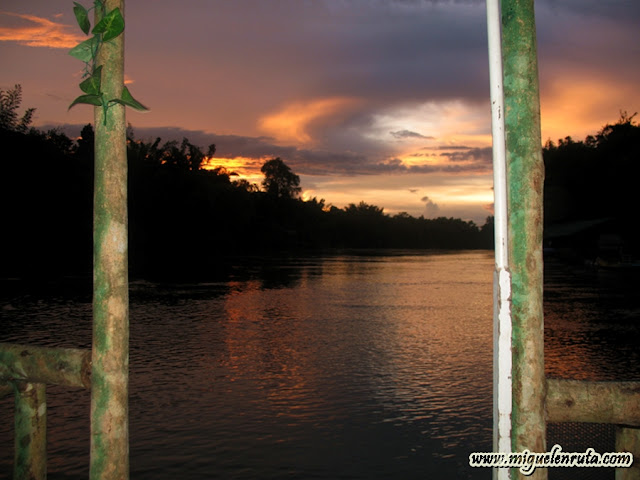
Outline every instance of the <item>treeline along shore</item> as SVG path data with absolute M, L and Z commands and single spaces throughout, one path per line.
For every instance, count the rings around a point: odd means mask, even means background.
M 129 174 L 129 260 L 132 274 L 139 276 L 202 274 L 222 260 L 231 256 L 311 251 L 341 248 L 415 248 L 459 249 L 492 248 L 492 226 L 477 227 L 474 223 L 452 218 L 424 219 L 402 214 L 391 216 L 384 213 L 383 208 L 363 203 L 337 208 L 315 198 L 305 201 L 289 189 L 274 192 L 267 188 L 269 176 L 260 187 L 245 180 L 234 180 L 234 175 L 223 168 L 203 169 L 198 161 L 206 158 L 201 149 L 188 142 L 142 142 L 130 138 L 128 142 Z M 0 130 L 5 159 L 2 163 L 2 203 L 6 242 L 2 254 L 2 276 L 79 274 L 90 273 L 92 260 L 93 161 L 93 129 L 87 125 L 76 141 L 57 131 L 44 132 L 33 129 L 24 132 Z M 280 158 L 274 162 L 286 174 L 297 177 Z
M 416 218 L 404 213 L 389 215 L 380 207 L 362 202 L 339 209 L 315 198 L 304 200 L 300 197 L 299 177 L 279 158 L 266 161 L 262 169 L 265 178 L 260 186 L 241 179 L 223 167 L 205 168 L 206 159 L 215 153 L 215 144 L 206 151 L 186 140 L 164 142 L 159 138 L 152 142 L 137 140 L 131 128 L 128 134 L 129 185 L 129 258 L 131 275 L 139 277 L 205 275 L 226 259 L 236 256 L 359 248 L 436 249 L 493 249 L 493 218 L 489 217 L 483 226 L 456 218 Z M 14 90 L 3 92 L 0 119 L 2 212 L 4 245 L 0 273 L 4 277 L 54 276 L 90 274 L 92 262 L 93 155 L 93 128 L 86 125 L 76 140 L 55 129 L 43 131 L 30 127 L 32 109 L 19 116 L 20 91 L 17 85 Z M 615 125 L 605 127 L 601 133 L 582 142 L 575 142 L 568 138 L 556 144 L 548 142 L 545 148 L 547 171 L 551 170 L 553 192 L 546 195 L 546 208 L 554 221 L 564 222 L 589 216 L 594 217 L 611 214 L 614 202 L 619 207 L 637 179 L 638 163 L 639 127 L 625 116 Z M 622 176 L 623 188 L 597 189 L 600 175 Z M 623 135 L 630 153 L 610 152 L 609 137 Z M 609 152 L 605 166 L 598 157 L 601 150 Z M 630 212 L 628 205 L 617 210 L 628 216 Z

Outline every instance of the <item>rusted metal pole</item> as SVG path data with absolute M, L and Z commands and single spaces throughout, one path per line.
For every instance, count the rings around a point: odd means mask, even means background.
M 90 388 L 91 350 L 68 348 L 54 348 L 15 344 L 0 343 L 0 381 L 5 380 L 22 381 L 76 387 Z
M 536 32 L 533 0 L 502 0 L 502 19 L 506 144 L 507 148 L 509 265 L 511 270 L 513 376 L 512 451 L 546 452 L 545 400 L 546 384 L 544 373 L 543 270 L 542 243 L 543 219 L 543 191 L 544 169 L 542 158 Z M 547 479 L 547 469 L 536 469 L 535 474 L 526 478 Z M 519 476 L 525 478 L 518 470 L 512 470 L 512 477 Z
M 546 399 L 548 422 L 585 422 L 619 424 L 640 427 L 640 382 L 594 382 L 570 380 L 547 379 L 547 395 Z
M 46 465 L 47 461 L 46 444 L 46 415 L 47 411 L 46 398 L 46 385 L 39 383 L 26 383 L 20 382 L 16 384 L 15 405 L 15 437 L 14 480 L 45 480 L 47 473 Z
M 615 480 L 640 480 L 640 428 L 635 428 L 624 426 L 616 426 L 616 452 L 629 452 L 633 454 L 633 464 L 628 468 L 616 468 Z
M 105 114 L 100 106 L 95 108 L 94 246 L 94 270 L 91 423 L 90 479 L 120 480 L 129 478 L 128 384 L 129 344 L 128 258 L 126 129 L 125 108 L 119 104 L 112 104 Z M 124 82 L 124 33 L 102 45 L 96 64 L 102 66 L 102 91 L 107 99 L 121 99 Z M 124 0 L 105 0 L 107 14 L 118 7 L 124 16 Z M 96 11 L 96 24 L 101 17 L 100 7 Z

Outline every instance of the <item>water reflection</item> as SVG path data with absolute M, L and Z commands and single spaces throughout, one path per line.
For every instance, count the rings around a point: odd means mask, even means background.
M 454 255 L 334 256 L 248 264 L 234 271 L 229 281 L 194 285 L 131 283 L 131 357 L 130 397 L 132 478 L 378 478 L 401 477 L 406 479 L 448 474 L 460 478 L 486 478 L 487 472 L 471 471 L 466 463 L 469 450 L 490 448 L 491 368 L 491 254 L 478 252 Z M 90 297 L 73 301 L 39 300 L 9 311 L 12 329 L 4 329 L 4 341 L 89 347 L 91 319 Z M 54 389 L 51 395 L 49 470 L 53 474 L 87 476 L 88 394 Z M 10 471 L 11 455 L 0 458 L 0 470 Z M 0 441 L 10 443 L 10 427 L 1 427 Z
M 233 269 L 228 280 L 210 283 L 172 285 L 133 281 L 131 288 L 131 375 L 130 398 L 132 478 L 232 479 L 321 478 L 490 478 L 490 471 L 469 469 L 468 452 L 491 450 L 492 279 L 493 255 L 487 251 L 424 255 L 407 252 L 374 256 L 341 255 L 277 260 L 250 259 Z M 637 325 L 633 304 L 621 303 L 618 288 L 606 289 L 562 272 L 547 275 L 546 303 L 547 333 L 545 354 L 548 374 L 577 378 L 610 378 L 623 369 L 638 378 Z M 89 347 L 91 334 L 90 295 L 69 292 L 51 295 L 4 295 L 0 334 L 4 342 Z M 50 388 L 49 469 L 52 477 L 86 478 L 88 467 L 88 393 Z M 0 445 L 12 445 L 11 399 L 0 399 Z M 11 449 L 0 449 L 0 478 L 10 478 Z M 603 321 L 602 313 L 613 311 L 615 315 Z
M 230 405 L 223 415 L 228 420 L 227 431 L 237 426 L 268 430 L 254 439 L 264 449 L 264 441 L 283 446 L 280 459 L 286 451 L 292 464 L 298 463 L 320 444 L 333 444 L 332 455 L 349 465 L 349 452 L 336 446 L 366 445 L 375 455 L 362 453 L 368 462 L 387 461 L 385 477 L 395 463 L 412 458 L 424 474 L 432 457 L 458 458 L 454 469 L 463 469 L 460 452 L 475 443 L 490 444 L 491 364 L 491 256 L 473 254 L 468 260 L 480 263 L 472 269 L 464 257 L 434 259 L 422 256 L 366 261 L 337 257 L 318 263 L 297 265 L 295 281 L 277 284 L 253 280 L 234 286 L 221 302 L 222 314 L 199 324 L 200 349 L 210 354 L 200 357 L 201 368 L 213 379 L 212 395 L 219 395 L 212 405 Z M 362 478 L 378 475 L 365 464 Z M 379 453 L 380 446 L 392 442 L 388 454 Z M 460 300 L 460 288 L 464 289 L 466 303 Z M 313 472 L 316 467 L 306 466 L 303 471 Z
M 545 356 L 547 376 L 551 377 L 602 381 L 613 380 L 640 380 L 640 327 L 640 301 L 637 272 L 624 272 L 590 271 L 581 266 L 561 264 L 549 259 L 545 275 Z

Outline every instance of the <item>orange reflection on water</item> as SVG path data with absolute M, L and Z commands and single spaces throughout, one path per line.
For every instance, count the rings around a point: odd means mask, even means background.
M 323 403 L 316 380 L 322 375 L 307 347 L 309 343 L 305 331 L 304 319 L 309 317 L 314 306 L 300 297 L 285 289 L 269 289 L 266 296 L 262 281 L 252 280 L 242 284 L 241 291 L 235 290 L 225 298 L 223 307 L 226 319 L 224 327 L 226 353 L 225 364 L 231 376 L 230 381 L 256 379 L 255 385 L 261 386 L 254 393 L 254 401 L 267 402 L 261 406 L 274 411 L 276 415 L 298 419 L 307 417 Z
M 333 418 L 347 423 L 351 411 L 358 411 L 361 404 L 373 404 L 386 421 L 414 422 L 432 418 L 435 413 L 468 417 L 491 403 L 491 340 L 492 336 L 491 277 L 492 256 L 474 253 L 470 255 L 471 265 L 461 261 L 462 256 L 441 257 L 431 263 L 427 256 L 382 261 L 339 258 L 298 266 L 278 265 L 272 278 L 229 283 L 230 291 L 222 300 L 223 318 L 218 341 L 224 344 L 224 354 L 219 358 L 228 380 L 238 386 L 232 396 L 245 395 L 241 401 L 249 409 L 255 404 L 293 422 L 304 419 Z M 442 437 L 456 437 L 455 424 L 443 422 Z M 479 401 L 479 391 L 487 391 Z

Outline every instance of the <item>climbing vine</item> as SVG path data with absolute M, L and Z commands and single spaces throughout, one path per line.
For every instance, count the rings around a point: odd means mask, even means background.
M 101 86 L 103 65 L 97 65 L 98 55 L 103 44 L 116 38 L 124 32 L 124 17 L 118 7 L 107 13 L 104 0 L 95 0 L 92 8 L 88 9 L 75 1 L 73 10 L 78 24 L 85 35 L 93 34 L 90 38 L 80 43 L 71 50 L 69 54 L 85 63 L 85 68 L 82 81 L 79 86 L 83 93 L 72 102 L 69 109 L 78 104 L 87 104 L 102 107 L 104 114 L 104 121 L 106 125 L 107 111 L 112 105 L 119 104 L 131 107 L 137 110 L 144 111 L 149 109 L 134 98 L 127 87 L 123 86 L 121 98 L 106 98 Z M 91 10 L 97 10 L 99 20 L 92 30 L 89 17 Z

